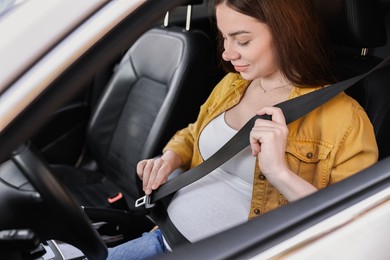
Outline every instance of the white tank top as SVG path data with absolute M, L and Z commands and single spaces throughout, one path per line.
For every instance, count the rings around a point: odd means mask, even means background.
M 255 164 L 255 158 L 251 154 L 249 146 L 220 167 L 201 179 L 183 188 L 176 193 L 168 208 L 168 213 L 172 221 L 178 229 L 189 241 L 194 242 L 222 231 L 247 221 L 250 209 L 253 181 L 253 176 Z M 202 157 L 206 160 L 229 140 L 237 131 L 228 126 L 224 119 L 224 112 L 208 124 L 202 132 L 199 141 L 199 146 Z

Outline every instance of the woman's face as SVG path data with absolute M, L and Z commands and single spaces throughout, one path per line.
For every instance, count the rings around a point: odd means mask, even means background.
M 219 4 L 216 8 L 217 25 L 224 39 L 224 51 L 221 57 L 226 61 L 231 62 L 237 72 L 239 72 L 244 79 L 251 80 L 262 77 L 271 77 L 279 71 L 275 58 L 271 34 L 267 25 L 258 21 L 254 18 L 238 12 L 232 9 L 225 4 Z

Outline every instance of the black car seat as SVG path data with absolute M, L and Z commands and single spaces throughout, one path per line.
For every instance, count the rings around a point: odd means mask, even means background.
M 205 100 L 215 84 L 212 79 L 212 65 L 215 59 L 214 44 L 207 35 L 199 30 L 172 26 L 159 26 L 148 31 L 133 44 L 120 61 L 108 85 L 105 89 L 92 115 L 87 132 L 87 142 L 88 148 L 93 157 L 92 161 L 78 168 L 61 165 L 54 166 L 54 171 L 67 187 L 82 206 L 104 208 L 116 207 L 115 203 L 110 204 L 107 198 L 116 195 L 120 192 L 124 196 L 131 211 L 136 212 L 134 205 L 136 199 L 143 195 L 140 186 L 140 182 L 136 174 L 136 164 L 142 159 L 151 158 L 161 153 L 163 146 L 176 131 L 195 120 L 200 106 Z
M 383 46 L 387 43 L 385 16 L 383 3 L 377 0 L 362 1 L 360 0 L 314 0 L 315 6 L 320 16 L 324 21 L 329 34 L 333 49 L 333 59 L 334 71 L 337 78 L 341 80 L 366 72 L 372 68 L 387 56 L 390 56 L 390 51 L 384 54 L 378 55 L 373 51 L 377 48 Z M 379 149 L 379 157 L 381 159 L 390 155 L 390 137 L 388 134 L 390 131 L 390 68 L 386 68 L 371 75 L 361 82 L 347 90 L 347 93 L 356 99 L 366 111 L 374 127 Z

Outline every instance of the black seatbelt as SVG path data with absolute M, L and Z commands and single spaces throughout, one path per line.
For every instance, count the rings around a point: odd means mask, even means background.
M 218 151 L 205 161 L 199 165 L 189 170 L 170 180 L 161 186 L 150 195 L 138 199 L 136 203 L 136 207 L 142 206 L 151 207 L 154 203 L 199 179 L 205 176 L 228 160 L 247 146 L 249 145 L 249 134 L 255 122 L 258 118 L 271 120 L 269 115 L 261 116 L 256 115 L 252 118 L 222 147 Z M 390 56 L 380 63 L 368 72 L 323 88 L 287 101 L 274 105 L 278 107 L 282 110 L 288 124 L 298 119 L 326 102 L 335 96 L 374 72 L 390 65 Z
M 170 180 L 161 186 L 150 195 L 147 195 L 138 199 L 135 205 L 136 207 L 143 206 L 147 208 L 153 208 L 156 202 L 165 197 L 174 193 L 180 189 L 196 181 L 205 176 L 221 165 L 243 149 L 249 145 L 249 134 L 255 122 L 258 118 L 266 119 L 270 120 L 270 116 L 260 116 L 256 115 L 251 119 L 222 147 L 218 151 L 205 161 L 197 166 L 181 174 Z M 352 86 L 372 73 L 390 65 L 390 57 L 388 57 L 368 72 L 323 88 L 287 101 L 274 105 L 282 110 L 288 124 L 298 119 L 326 102 L 341 92 Z

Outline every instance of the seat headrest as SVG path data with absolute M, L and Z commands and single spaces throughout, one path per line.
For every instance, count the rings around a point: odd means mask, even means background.
M 323 20 L 333 42 L 345 46 L 360 48 L 369 48 L 378 47 L 384 45 L 386 41 L 385 16 L 381 9 L 380 4 L 378 0 L 314 0 L 314 6 Z

